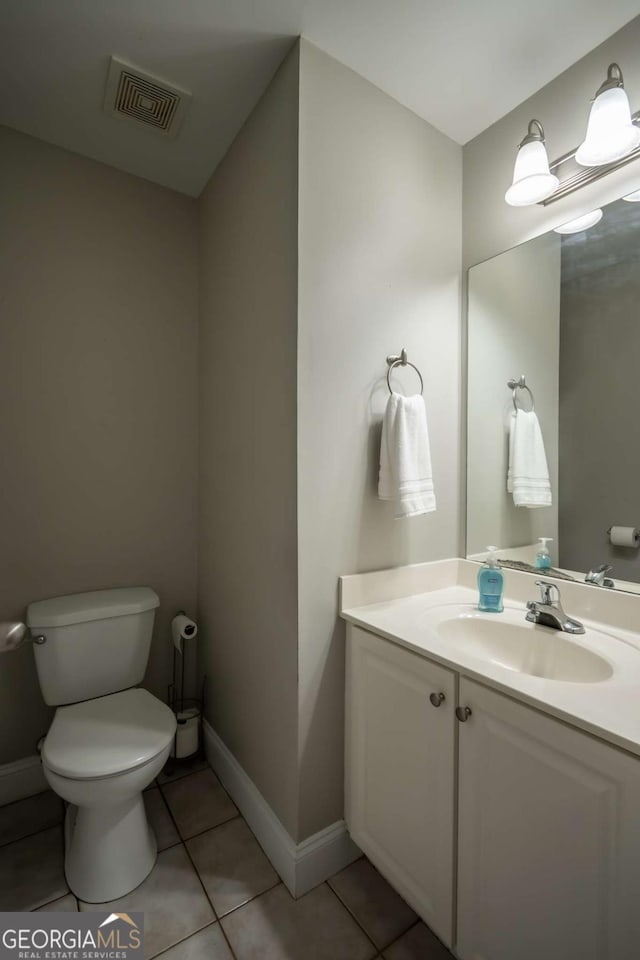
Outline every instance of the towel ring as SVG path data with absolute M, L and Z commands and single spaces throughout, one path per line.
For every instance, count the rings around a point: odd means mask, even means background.
M 533 394 L 531 390 L 526 383 L 525 375 L 523 373 L 518 380 L 514 379 L 507 380 L 507 385 L 512 391 L 512 400 L 514 409 L 516 412 L 520 409 L 517 404 L 517 390 L 526 390 L 530 396 L 531 404 L 531 412 L 535 412 L 535 402 Z
M 387 384 L 390 393 L 393 393 L 390 380 L 392 370 L 399 365 L 412 367 L 417 374 L 420 381 L 420 395 L 423 395 L 424 385 L 422 376 L 417 366 L 408 360 L 406 351 L 403 347 L 400 356 L 391 355 L 387 357 L 387 363 L 389 368 L 387 374 Z

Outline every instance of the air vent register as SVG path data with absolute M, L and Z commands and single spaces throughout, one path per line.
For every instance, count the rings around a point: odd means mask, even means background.
M 177 136 L 191 99 L 191 94 L 115 57 L 111 57 L 104 106 L 106 112 L 120 119 L 129 119 L 171 138 Z

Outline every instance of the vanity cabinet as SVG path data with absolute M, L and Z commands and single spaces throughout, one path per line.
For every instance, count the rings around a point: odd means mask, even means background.
M 452 944 L 454 863 L 454 712 L 456 674 L 390 642 L 350 625 L 347 661 L 346 820 L 353 839 L 386 878 L 447 945 Z
M 471 680 L 460 678 L 460 704 L 472 710 L 467 722 L 459 726 L 459 780 L 457 953 L 464 960 L 626 960 L 640 954 L 640 760 Z
M 640 954 L 640 761 L 629 754 L 395 644 L 349 624 L 347 661 L 346 820 L 353 838 L 394 887 L 461 960 L 624 960 Z

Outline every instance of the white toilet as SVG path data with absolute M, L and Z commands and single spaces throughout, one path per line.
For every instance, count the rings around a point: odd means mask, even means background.
M 84 902 L 100 903 L 124 896 L 142 882 L 154 866 L 157 850 L 155 837 L 147 821 L 141 793 L 161 770 L 170 752 L 177 724 L 170 708 L 145 690 L 134 687 L 143 680 L 148 658 L 154 618 L 160 600 L 152 589 L 144 587 L 107 590 L 55 598 L 29 605 L 26 619 L 33 636 L 43 635 L 46 641 L 33 643 L 39 682 L 45 702 L 58 707 L 42 749 L 44 773 L 53 790 L 69 804 L 65 822 L 65 872 L 70 889 Z

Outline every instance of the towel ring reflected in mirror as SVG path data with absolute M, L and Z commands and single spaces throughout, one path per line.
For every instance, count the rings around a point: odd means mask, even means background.
M 406 351 L 403 347 L 400 356 L 392 355 L 387 356 L 387 363 L 389 368 L 387 374 L 387 383 L 390 394 L 394 392 L 391 385 L 390 379 L 392 370 L 398 366 L 410 366 L 417 374 L 420 381 L 420 395 L 423 395 L 424 385 L 422 376 L 417 366 L 408 360 Z
M 518 407 L 517 400 L 519 390 L 526 390 L 529 395 L 531 403 L 531 408 L 530 412 L 535 412 L 535 402 L 533 394 L 531 390 L 526 383 L 525 375 L 523 373 L 518 380 L 514 379 L 507 380 L 507 385 L 512 391 L 512 400 L 514 409 L 516 412 L 520 409 L 525 409 Z

